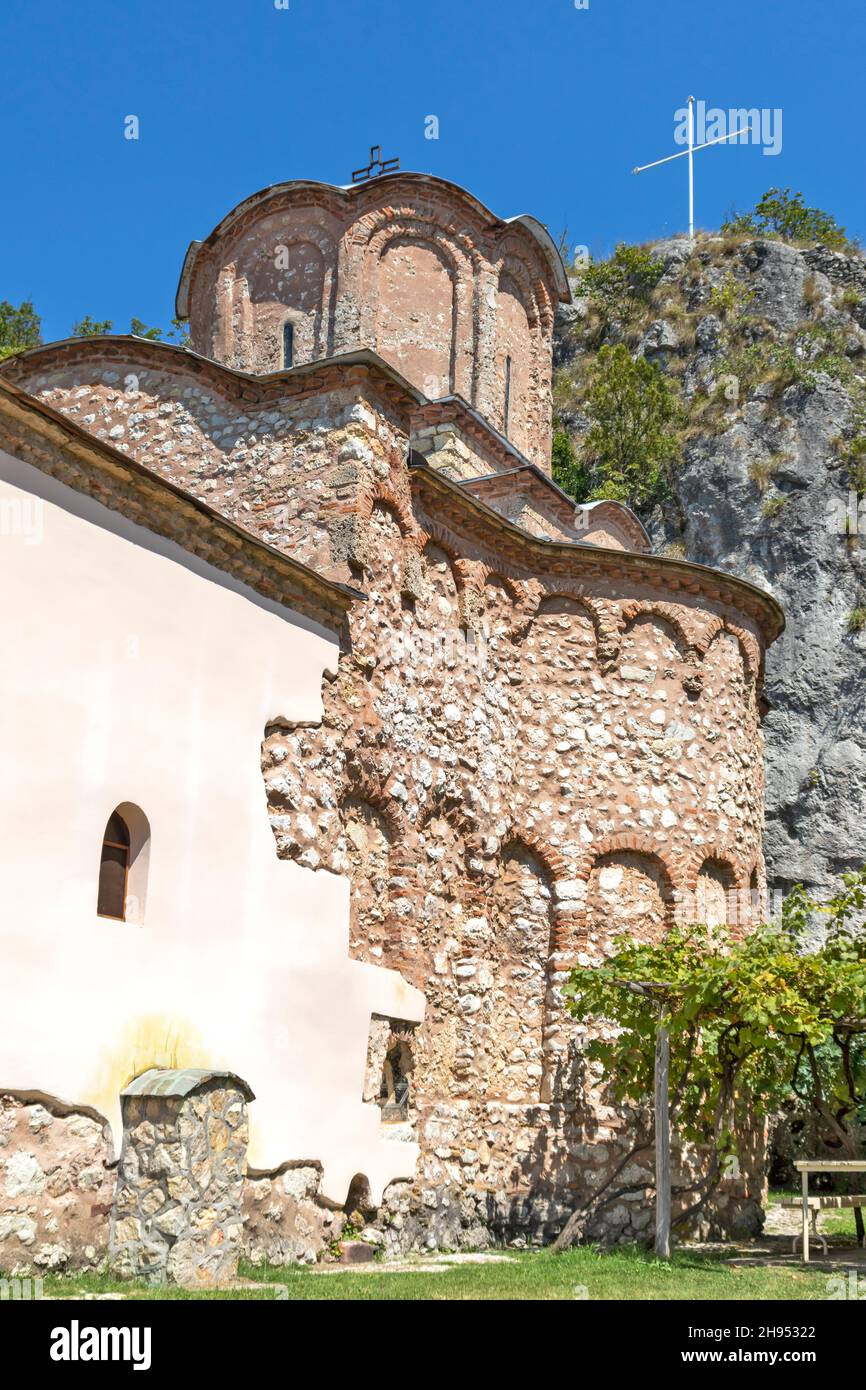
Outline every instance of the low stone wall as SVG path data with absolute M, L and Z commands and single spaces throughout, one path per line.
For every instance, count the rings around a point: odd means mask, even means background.
M 93 1112 L 77 1110 L 47 1097 L 5 1095 L 0 1096 L 0 1270 L 7 1274 L 22 1275 L 69 1269 L 94 1270 L 103 1266 L 107 1252 L 109 1219 L 115 1184 L 113 1144 L 108 1122 Z
M 248 1176 L 243 1193 L 244 1254 L 253 1264 L 283 1265 L 297 1263 L 315 1263 L 340 1239 L 347 1222 L 346 1213 L 323 1200 L 319 1195 L 321 1168 L 313 1163 L 287 1164 L 275 1173 Z
M 564 1223 L 578 1194 L 568 1191 L 518 1192 L 424 1178 L 389 1185 L 378 1210 L 371 1207 L 361 1190 L 353 1193 L 344 1210 L 320 1196 L 321 1168 L 315 1161 L 290 1162 L 273 1172 L 248 1174 L 243 1183 L 239 1255 L 257 1265 L 310 1264 L 337 1256 L 339 1242 L 348 1237 L 365 1240 L 389 1257 L 438 1248 L 476 1250 L 495 1244 L 530 1247 L 550 1244 Z M 116 1174 L 107 1122 L 48 1101 L 25 1101 L 7 1096 L 0 1098 L 0 1271 L 8 1275 L 107 1268 L 109 1224 Z M 702 1239 L 742 1238 L 759 1233 L 763 1224 L 763 1177 L 757 1144 L 737 1177 L 726 1180 L 693 1232 Z M 604 1243 L 649 1239 L 652 1234 L 652 1207 L 642 1198 L 617 1204 L 587 1230 L 587 1237 Z M 147 1175 L 161 1194 L 162 1179 Z

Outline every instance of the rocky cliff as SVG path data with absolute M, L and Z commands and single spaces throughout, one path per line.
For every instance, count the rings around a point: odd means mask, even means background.
M 649 248 L 665 269 L 657 285 L 626 313 L 606 312 L 575 283 L 577 301 L 559 319 L 556 343 L 558 419 L 579 448 L 588 423 L 582 408 L 582 387 L 599 345 L 622 341 L 678 380 L 683 412 L 670 494 L 642 515 L 657 548 L 735 573 L 771 590 L 787 611 L 787 631 L 769 654 L 766 687 L 767 806 L 765 848 L 770 886 L 783 892 L 796 881 L 824 889 L 838 873 L 866 862 L 866 742 L 864 732 L 866 641 L 866 549 L 857 533 L 857 504 L 866 492 L 866 261 L 858 254 L 758 238 L 721 234 L 696 241 L 673 240 Z M 865 504 L 859 530 L 866 531 Z

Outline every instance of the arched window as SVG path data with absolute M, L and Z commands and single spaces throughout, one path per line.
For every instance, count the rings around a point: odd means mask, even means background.
M 511 408 L 512 357 L 507 355 L 505 363 L 505 386 L 503 420 L 503 432 L 507 437 L 509 428 Z
M 104 832 L 100 863 L 97 900 L 97 915 L 109 919 L 139 924 L 143 922 L 150 846 L 150 827 L 146 816 L 136 805 L 127 802 L 119 805 L 110 815 Z
M 129 828 L 120 814 L 116 811 L 109 817 L 103 840 L 100 868 L 97 913 L 102 916 L 125 921 L 125 914 L 129 866 L 130 840 Z
M 291 368 L 293 364 L 294 338 L 294 325 L 290 320 L 283 324 L 283 369 Z

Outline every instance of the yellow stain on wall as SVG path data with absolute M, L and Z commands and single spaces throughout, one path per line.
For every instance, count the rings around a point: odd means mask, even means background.
M 205 1045 L 197 1028 L 185 1020 L 162 1014 L 137 1016 L 127 1022 L 120 1036 L 104 1047 L 100 1056 L 92 1085 L 88 1088 L 89 1100 L 104 1113 L 116 1105 L 120 1091 L 136 1076 L 150 1068 L 221 1067 L 230 1065 Z

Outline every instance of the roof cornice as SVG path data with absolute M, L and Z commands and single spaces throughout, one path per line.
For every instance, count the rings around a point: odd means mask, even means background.
M 241 401 L 266 402 L 279 399 L 299 399 L 322 392 L 327 375 L 357 368 L 376 378 L 385 396 L 405 413 L 427 403 L 427 398 L 398 371 L 371 349 L 359 349 L 271 373 L 255 374 L 231 367 L 201 355 L 191 349 L 162 341 L 131 335 L 106 334 L 64 339 L 33 347 L 0 361 L 0 378 L 17 382 L 30 378 L 33 371 L 69 360 L 86 360 L 96 356 L 103 365 L 110 365 L 113 359 L 131 366 L 134 359 L 167 370 L 172 363 L 213 382 L 229 397 Z
M 83 465 L 92 486 L 79 488 L 123 514 L 122 483 L 133 488 L 148 508 L 147 528 L 175 540 L 173 529 L 160 526 L 159 504 L 183 513 L 193 538 L 198 534 L 210 542 L 205 549 L 189 543 L 183 547 L 240 578 L 264 595 L 319 619 L 339 626 L 354 602 L 366 600 L 366 595 L 351 586 L 332 580 L 266 543 L 134 459 L 101 440 L 8 380 L 0 378 L 0 419 L 30 430 L 72 456 L 79 468 Z M 235 566 L 230 561 L 243 549 L 253 563 Z M 42 472 L 53 472 L 41 463 L 37 464 Z
M 558 541 L 536 536 L 521 528 L 415 454 L 409 464 L 413 483 L 423 493 L 437 497 L 459 522 L 462 531 L 471 533 L 479 543 L 496 547 L 497 554 L 509 559 L 526 577 L 548 574 L 627 580 L 646 585 L 648 580 L 668 592 L 675 603 L 679 592 L 727 605 L 752 618 L 768 647 L 785 628 L 784 612 L 776 599 L 766 591 L 734 575 L 687 560 L 628 550 L 615 550 L 580 541 Z

